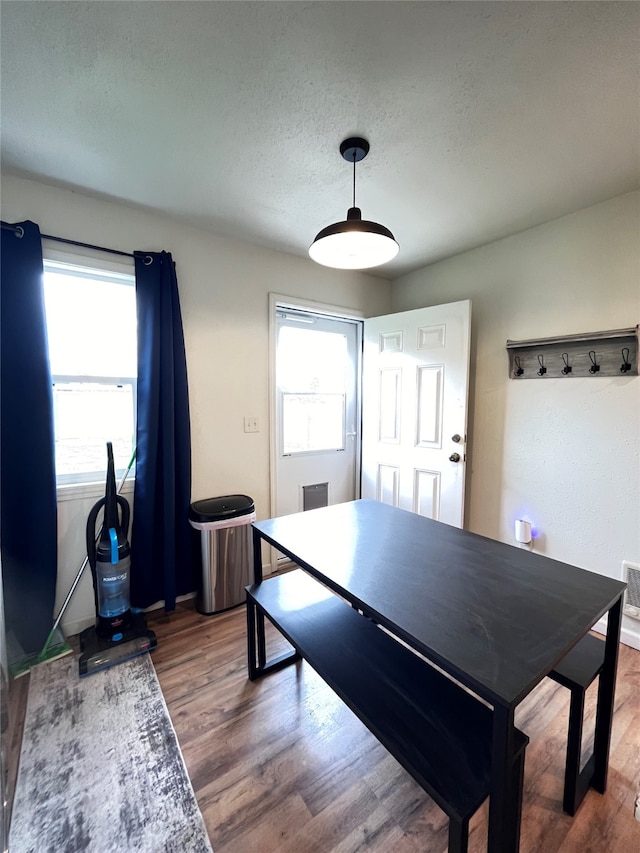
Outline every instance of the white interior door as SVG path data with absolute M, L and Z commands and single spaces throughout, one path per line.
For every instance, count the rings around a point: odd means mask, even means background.
M 368 319 L 364 324 L 362 458 L 362 497 L 375 499 L 459 527 L 463 526 L 471 304 L 468 300 Z
M 276 350 L 275 381 L 276 396 L 275 455 L 276 478 L 274 515 L 279 516 L 355 499 L 359 469 L 359 401 L 358 397 L 361 341 L 361 323 L 292 309 L 278 309 L 276 314 L 275 341 Z

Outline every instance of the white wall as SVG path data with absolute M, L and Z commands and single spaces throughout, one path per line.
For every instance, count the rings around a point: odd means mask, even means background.
M 472 302 L 472 372 L 470 420 L 470 463 L 468 467 L 466 527 L 485 536 L 513 543 L 514 519 L 528 516 L 540 530 L 534 548 L 544 555 L 620 579 L 622 559 L 640 563 L 640 377 L 582 378 L 519 381 L 509 380 L 506 341 L 630 327 L 640 323 L 639 194 L 634 192 L 430 266 L 394 281 L 392 295 L 394 312 L 469 298 Z M 622 635 L 640 648 L 640 622 L 624 618 Z
M 551 557 L 618 578 L 622 559 L 640 562 L 640 490 L 639 457 L 640 377 L 513 382 L 507 375 L 506 341 L 630 326 L 640 322 L 639 196 L 630 194 L 439 263 L 388 284 L 369 275 L 331 271 L 306 260 L 219 237 L 143 211 L 12 176 L 2 176 L 3 220 L 34 219 L 44 232 L 116 248 L 171 251 L 177 266 L 186 342 L 191 402 L 193 457 L 193 499 L 238 491 L 255 497 L 259 517 L 269 516 L 268 354 L 268 293 L 272 291 L 361 310 L 368 316 L 469 298 L 473 301 L 472 379 L 466 527 L 505 542 L 513 542 L 513 519 L 527 514 L 541 530 L 535 549 Z M 67 591 L 84 555 L 84 527 L 88 510 L 100 493 L 59 505 L 60 564 L 57 607 Z M 89 576 L 76 594 L 64 626 L 69 634 L 94 619 Z M 243 433 L 243 415 L 258 415 L 262 427 L 259 434 Z M 640 625 L 625 618 L 624 632 L 640 645 Z
M 390 283 L 361 273 L 330 270 L 302 258 L 222 238 L 148 212 L 6 174 L 2 179 L 2 219 L 11 222 L 30 219 L 38 223 L 42 232 L 123 250 L 171 251 L 177 268 L 188 365 L 192 432 L 193 500 L 236 491 L 253 496 L 259 518 L 269 517 L 268 293 L 273 292 L 335 305 L 372 315 L 386 313 L 390 307 Z M 59 535 L 60 546 L 57 610 L 84 556 L 84 527 L 89 508 L 99 495 L 60 504 Z M 63 624 L 68 634 L 93 621 L 92 595 L 88 572 Z M 258 434 L 243 433 L 244 415 L 258 416 L 261 428 Z

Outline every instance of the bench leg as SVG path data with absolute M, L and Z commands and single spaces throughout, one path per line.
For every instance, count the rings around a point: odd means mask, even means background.
M 457 822 L 454 818 L 450 818 L 449 822 L 448 847 L 448 853 L 467 853 L 468 847 L 469 818 Z
M 565 778 L 563 802 L 563 810 L 573 817 L 579 804 L 578 793 L 584 712 L 585 700 L 585 691 L 581 688 L 573 688 L 571 692 L 566 759 Z
M 255 680 L 259 673 L 259 664 L 257 656 L 257 628 L 256 621 L 257 609 L 255 604 L 251 598 L 247 597 L 246 607 L 247 625 L 247 637 L 248 673 L 250 680 Z
M 246 605 L 247 625 L 248 676 L 253 681 L 264 675 L 273 672 L 301 659 L 300 655 L 295 649 L 269 661 L 266 660 L 265 619 L 264 612 L 258 607 L 249 593 Z
M 571 690 L 571 698 L 569 722 L 565 779 L 563 802 L 563 810 L 573 817 L 590 787 L 597 787 L 594 783 L 596 760 L 595 751 L 591 754 L 582 770 L 580 770 L 584 717 L 585 695 L 586 691 L 581 688 Z M 596 728 L 597 730 L 600 710 L 599 706 L 596 715 Z M 598 684 L 598 699 L 600 698 L 601 682 Z

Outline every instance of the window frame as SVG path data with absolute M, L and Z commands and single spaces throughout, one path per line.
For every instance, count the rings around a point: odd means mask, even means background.
M 101 257 L 99 252 L 90 253 L 80 248 L 78 252 L 60 251 L 47 245 L 44 240 L 43 253 L 43 288 L 45 273 L 50 272 L 74 275 L 135 287 L 135 272 L 132 258 L 130 264 Z M 106 474 L 106 453 L 104 469 L 100 471 L 71 474 L 59 474 L 56 470 L 56 485 L 58 500 L 92 497 L 103 494 Z M 92 374 L 63 374 L 51 373 L 52 390 L 56 383 L 101 384 L 107 385 L 130 386 L 132 393 L 132 420 L 133 426 L 132 447 L 135 447 L 137 422 L 137 376 L 96 376 Z M 135 459 L 128 476 L 125 491 L 132 487 L 135 480 Z M 120 467 L 115 471 L 117 481 L 124 474 L 126 467 Z M 54 443 L 55 439 L 55 422 L 54 424 Z

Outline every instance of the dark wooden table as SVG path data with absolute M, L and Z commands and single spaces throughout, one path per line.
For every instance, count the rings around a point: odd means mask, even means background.
M 261 541 L 267 541 L 307 572 L 448 673 L 492 706 L 494 713 L 488 850 L 492 853 L 510 853 L 518 850 L 519 822 L 509 781 L 514 747 L 514 709 L 604 614 L 608 613 L 605 664 L 601 676 L 599 726 L 595 733 L 595 768 L 591 786 L 604 793 L 606 786 L 624 583 L 371 500 L 362 500 L 254 523 L 254 582 L 262 582 Z M 264 621 L 259 628 L 264 650 Z

